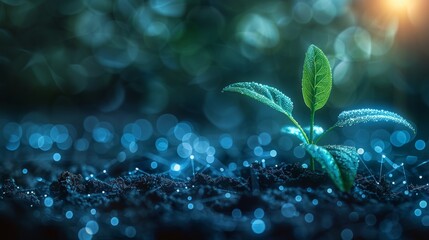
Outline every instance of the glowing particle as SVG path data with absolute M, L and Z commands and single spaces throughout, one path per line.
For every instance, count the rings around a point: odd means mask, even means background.
M 91 209 L 90 212 L 93 216 L 94 215 L 96 214 L 96 209 Z
M 112 217 L 110 221 L 110 222 L 112 226 L 117 226 L 119 223 L 119 219 L 116 217 Z
M 179 171 L 181 170 L 181 166 L 178 164 L 177 163 L 173 163 L 171 166 L 171 170 L 174 171 L 178 172 Z
M 358 148 L 357 151 L 357 153 L 361 155 L 365 153 L 363 152 L 365 152 L 363 148 Z
M 421 216 L 422 212 L 420 209 L 415 209 L 414 211 L 414 215 L 417 217 Z
M 260 219 L 255 219 L 257 220 L 253 220 L 251 224 L 252 231 L 256 234 L 260 234 L 264 232 L 266 227 L 264 221 Z
M 59 153 L 54 153 L 53 156 L 53 160 L 57 162 L 61 160 L 61 154 Z
M 231 214 L 234 219 L 240 219 L 242 217 L 242 213 L 240 209 L 237 208 L 233 209 L 233 210 Z
M 291 218 L 299 215 L 299 214 L 296 210 L 295 206 L 291 203 L 286 203 L 282 205 L 281 209 L 281 213 L 284 217 L 289 218 Z
M 222 148 L 226 149 L 230 149 L 233 145 L 233 141 L 230 135 L 226 134 L 222 134 L 224 135 L 221 135 L 220 140 L 220 144 Z
M 47 207 L 52 207 L 53 203 L 53 199 L 50 197 L 46 197 L 44 200 L 44 205 Z
M 206 158 L 206 162 L 209 163 L 209 164 L 214 162 L 215 158 L 212 156 L 207 156 Z
M 93 220 L 89 220 L 91 221 L 88 221 L 85 227 L 85 231 L 90 235 L 95 235 L 99 230 L 99 226 L 97 222 Z
M 225 198 L 228 198 L 228 200 L 231 196 L 231 194 L 229 193 L 225 193 Z
M 28 169 L 24 168 L 23 167 L 22 172 L 24 175 L 28 173 Z
M 253 150 L 255 156 L 262 156 L 263 152 L 263 148 L 260 146 L 258 146 L 254 148 L 254 152 Z
M 306 215 L 305 213 L 304 220 L 308 223 L 312 223 L 314 219 L 314 218 L 313 214 L 309 213 L 307 213 Z
M 327 194 L 328 192 L 329 194 L 333 192 L 334 191 L 330 188 L 328 188 L 327 190 Z
M 426 146 L 426 145 L 425 141 L 421 140 L 417 140 L 415 143 L 415 148 L 420 151 L 424 149 Z
M 314 206 L 318 205 L 318 201 L 319 202 L 317 199 L 313 199 L 312 202 L 312 203 Z
M 68 219 L 71 219 L 73 216 L 73 212 L 72 211 L 68 211 L 65 213 L 65 217 Z
M 169 143 L 167 139 L 165 138 L 158 138 L 155 143 L 156 149 L 161 152 L 166 151 L 168 149 Z
M 187 205 L 188 209 L 192 210 L 194 208 L 194 204 L 190 203 Z
M 296 203 L 297 202 L 301 202 L 302 201 L 302 197 L 299 195 L 298 194 L 295 198 Z
M 234 171 L 237 170 L 237 164 L 233 162 L 228 164 L 228 168 L 230 171 Z
M 277 188 L 281 191 L 284 191 L 285 187 L 284 189 L 284 186 L 281 185 Z
M 276 157 L 277 155 L 277 151 L 275 150 L 271 150 L 270 153 L 271 158 L 272 157 Z
M 255 218 L 260 219 L 264 217 L 265 213 L 263 209 L 261 208 L 257 208 L 256 210 L 255 208 L 254 214 Z
M 383 149 L 381 146 L 375 146 L 374 149 L 375 152 L 380 153 L 384 150 Z
M 426 208 L 427 206 L 427 202 L 424 200 L 423 200 L 419 202 L 419 206 L 422 208 Z
M 151 165 L 150 165 L 152 169 L 156 169 L 158 167 L 158 163 L 156 162 L 151 162 Z

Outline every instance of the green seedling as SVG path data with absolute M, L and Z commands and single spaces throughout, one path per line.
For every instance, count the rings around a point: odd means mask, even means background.
M 273 87 L 253 82 L 240 82 L 229 85 L 223 89 L 223 91 L 236 92 L 250 97 L 269 106 L 274 109 L 286 115 L 295 126 L 287 126 L 282 128 L 282 132 L 296 136 L 302 141 L 302 145 L 306 151 L 310 156 L 310 169 L 315 170 L 314 160 L 316 160 L 327 173 L 338 188 L 342 191 L 349 191 L 353 185 L 357 172 L 359 157 L 355 147 L 340 145 L 334 145 L 320 146 L 316 144 L 329 132 L 335 128 L 340 127 L 350 126 L 362 123 L 379 122 L 392 122 L 403 126 L 415 133 L 415 129 L 409 122 L 399 115 L 395 113 L 383 110 L 371 109 L 362 109 L 346 111 L 339 114 L 337 122 L 325 131 L 320 127 L 315 125 L 315 115 L 316 111 L 324 107 L 329 98 L 332 87 L 332 77 L 331 68 L 328 60 L 324 53 L 318 47 L 311 45 L 308 49 L 306 54 L 303 68 L 302 89 L 302 94 L 306 105 L 310 110 L 310 126 L 304 130 L 292 115 L 293 107 L 293 103 L 290 98 L 277 89 Z

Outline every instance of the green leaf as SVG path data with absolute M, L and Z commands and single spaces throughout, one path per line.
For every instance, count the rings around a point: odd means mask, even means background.
M 409 129 L 414 133 L 416 133 L 415 129 L 409 122 L 399 115 L 395 113 L 383 110 L 371 109 L 360 109 L 356 110 L 345 111 L 339 114 L 337 123 L 334 125 L 340 127 L 348 126 L 352 126 L 357 124 L 364 123 L 389 122 L 398 124 L 404 126 Z
M 306 55 L 304 63 L 303 71 L 302 86 L 302 92 L 305 104 L 313 112 L 322 108 L 326 103 L 330 95 L 332 87 L 332 75 L 330 65 L 328 60 L 324 53 L 320 49 L 313 45 L 308 48 Z
M 324 146 L 330 153 L 334 158 L 340 169 L 344 187 L 345 191 L 349 191 L 353 185 L 357 172 L 358 165 L 359 161 L 359 156 L 355 147 L 340 145 L 328 145 Z
M 261 84 L 253 82 L 240 82 L 229 85 L 222 90 L 223 91 L 235 92 L 243 94 L 252 98 L 267 105 L 276 110 L 285 114 L 290 117 L 292 117 L 293 104 L 290 98 L 285 95 L 280 91 L 276 88 Z
M 317 161 L 321 164 L 322 168 L 326 169 L 328 174 L 338 188 L 342 191 L 349 191 L 353 185 L 357 170 L 358 156 L 355 148 L 351 147 L 343 146 L 329 146 L 323 147 L 312 144 L 304 144 L 305 150 Z

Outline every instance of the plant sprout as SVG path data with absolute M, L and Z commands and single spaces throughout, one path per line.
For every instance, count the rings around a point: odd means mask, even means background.
M 415 129 L 409 122 L 399 115 L 395 113 L 383 110 L 371 109 L 362 109 L 346 111 L 339 114 L 337 122 L 325 131 L 320 127 L 315 125 L 315 115 L 316 111 L 324 107 L 329 98 L 332 87 L 332 77 L 331 68 L 328 60 L 324 53 L 318 47 L 311 45 L 308 49 L 306 54 L 303 68 L 302 89 L 302 94 L 306 105 L 310 110 L 310 126 L 304 130 L 292 115 L 293 103 L 290 98 L 277 89 L 273 87 L 253 82 L 240 82 L 229 85 L 222 90 L 224 91 L 235 92 L 243 94 L 265 104 L 287 116 L 294 126 L 287 126 L 282 128 L 282 132 L 297 136 L 302 141 L 302 145 L 311 157 L 310 162 L 311 169 L 315 170 L 314 160 L 316 160 L 326 171 L 337 187 L 342 191 L 349 191 L 353 185 L 357 172 L 359 157 L 355 147 L 340 145 L 334 145 L 320 146 L 316 144 L 329 132 L 335 128 L 339 127 L 350 126 L 362 123 L 379 122 L 391 122 L 404 126 L 415 134 Z

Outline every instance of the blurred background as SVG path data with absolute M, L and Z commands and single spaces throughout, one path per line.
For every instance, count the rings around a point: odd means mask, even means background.
M 164 115 L 173 125 L 186 120 L 193 130 L 205 135 L 226 133 L 245 140 L 249 134 L 269 133 L 278 136 L 281 127 L 289 123 L 285 117 L 263 105 L 236 94 L 221 93 L 221 89 L 228 84 L 240 81 L 253 81 L 277 87 L 292 99 L 295 105 L 294 116 L 304 127 L 308 122 L 309 112 L 303 102 L 301 91 L 302 64 L 308 45 L 314 44 L 321 48 L 328 57 L 332 67 L 334 85 L 327 107 L 317 112 L 316 121 L 325 128 L 333 124 L 341 111 L 364 107 L 381 108 L 397 112 L 415 124 L 424 141 L 428 140 L 424 133 L 428 131 L 429 110 L 429 69 L 427 65 L 429 58 L 428 0 L 322 0 L 266 1 L 239 0 L 231 1 L 197 0 L 117 0 L 113 1 L 97 0 L 0 0 L 0 115 L 6 143 L 19 143 L 23 129 L 28 132 L 27 145 L 32 134 L 37 132 L 35 148 L 42 148 L 48 140 L 53 143 L 52 125 L 47 127 L 51 134 L 42 134 L 42 130 L 24 129 L 27 122 L 72 124 L 78 131 L 88 131 L 96 142 L 98 134 L 81 122 L 98 117 L 111 124 L 100 133 L 113 132 L 116 124 L 120 130 L 127 122 L 142 118 L 154 126 L 158 124 L 162 128 Z M 20 132 L 16 141 L 9 136 L 16 131 Z M 8 150 L 17 150 L 17 145 Z
M 79 112 L 111 113 L 120 112 L 146 116 L 169 112 L 181 117 L 208 123 L 224 130 L 236 128 L 247 121 L 255 122 L 275 117 L 282 125 L 282 116 L 239 96 L 219 93 L 225 85 L 239 81 L 254 81 L 275 86 L 294 100 L 296 118 L 306 122 L 308 113 L 302 100 L 301 91 L 302 64 L 306 49 L 311 43 L 319 46 L 329 58 L 333 70 L 334 86 L 328 107 L 316 115 L 323 122 L 334 121 L 340 111 L 364 106 L 386 108 L 400 113 L 424 129 L 428 119 L 429 87 L 427 62 L 429 58 L 427 17 L 428 3 L 424 0 L 311 0 L 277 1 L 152 0 L 148 1 L 126 0 L 107 1 L 101 0 L 0 0 L 0 105 L 2 114 L 20 117 L 31 110 L 71 118 Z

